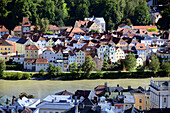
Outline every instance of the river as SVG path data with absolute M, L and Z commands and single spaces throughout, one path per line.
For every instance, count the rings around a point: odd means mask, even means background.
M 148 86 L 150 83 L 151 78 L 148 78 L 144 79 L 104 79 L 86 80 L 76 80 L 70 81 L 52 80 L 12 80 L 0 80 L 0 96 L 4 95 L 13 96 L 13 95 L 18 96 L 21 92 L 25 92 L 28 94 L 32 94 L 37 98 L 43 99 L 44 98 L 48 95 L 51 95 L 61 91 L 66 90 L 73 93 L 77 90 L 79 89 L 94 90 L 94 88 L 98 85 L 103 85 L 106 81 L 108 84 L 108 86 L 115 86 L 118 84 L 123 87 L 126 88 L 129 86 L 127 85 L 131 85 L 132 88 L 138 88 L 136 87 L 141 86 L 144 88 L 148 88 Z M 170 80 L 170 78 L 166 77 L 162 77 L 164 78 L 154 78 L 154 80 Z

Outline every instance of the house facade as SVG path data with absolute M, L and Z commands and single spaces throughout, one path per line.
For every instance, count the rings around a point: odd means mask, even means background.
M 9 54 L 13 53 L 13 45 L 2 39 L 0 39 L 0 54 Z

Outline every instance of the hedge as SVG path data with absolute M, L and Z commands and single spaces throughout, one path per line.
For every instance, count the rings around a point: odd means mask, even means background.
M 4 79 L 11 80 L 18 80 L 31 79 L 32 75 L 30 73 L 26 73 L 14 72 L 5 72 L 2 78 Z
M 20 68 L 24 66 L 18 64 L 19 65 L 6 65 L 6 70 L 23 70 L 23 68 Z

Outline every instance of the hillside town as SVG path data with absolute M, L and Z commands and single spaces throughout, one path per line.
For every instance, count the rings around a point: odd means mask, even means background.
M 144 88 L 143 89 L 140 85 L 138 88 L 133 88 L 129 85 L 126 89 L 118 84 L 116 85 L 118 86 L 109 86 L 109 84 L 105 83 L 103 85 L 99 85 L 94 88 L 94 91 L 90 90 L 78 90 L 73 93 L 66 90 L 53 94 L 48 95 L 44 98 L 42 100 L 29 96 L 25 93 L 20 93 L 22 94 L 18 97 L 14 97 L 16 96 L 11 97 L 6 95 L 0 97 L 0 113 L 169 113 L 170 111 L 170 81 L 156 81 L 155 82 L 153 78 L 151 78 L 150 84 L 148 89 Z
M 123 24 L 119 25 L 117 30 L 110 31 L 106 32 L 105 26 L 106 26 L 104 18 L 98 17 L 86 18 L 83 20 L 76 21 L 74 26 L 57 27 L 56 25 L 49 25 L 48 31 L 54 33 L 52 34 L 32 33 L 35 26 L 31 25 L 28 17 L 23 17 L 22 26 L 16 26 L 10 35 L 8 31 L 2 24 L 0 32 L 1 36 L 0 43 L 0 58 L 8 62 L 10 58 L 16 63 L 23 64 L 23 68 L 28 71 L 37 72 L 42 69 L 46 70 L 50 62 L 54 66 L 58 66 L 64 71 L 69 71 L 69 65 L 75 62 L 79 67 L 84 63 L 87 56 L 91 56 L 96 64 L 97 68 L 102 69 L 104 61 L 106 61 L 111 64 L 118 63 L 125 59 L 125 58 L 129 53 L 133 53 L 137 60 L 136 67 L 141 66 L 145 66 L 150 60 L 152 53 L 159 57 L 168 62 L 170 61 L 170 37 L 169 32 L 164 32 L 158 31 L 157 26 L 130 26 Z M 150 31 L 151 29 L 156 31 Z

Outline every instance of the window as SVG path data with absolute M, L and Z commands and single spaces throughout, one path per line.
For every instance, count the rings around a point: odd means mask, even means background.
M 3 48 L 0 49 L 3 50 Z
M 37 51 L 34 52 L 37 53 Z
M 28 54 L 27 55 L 28 57 Z
M 32 54 L 32 49 L 31 52 Z
M 10 50 L 10 48 L 7 49 Z
M 31 55 L 32 57 L 32 54 Z
M 142 103 L 142 99 L 139 99 L 139 103 Z
M 139 106 L 140 111 L 142 108 L 142 106 Z
M 164 102 L 166 102 L 166 98 L 164 98 Z
M 35 56 L 37 56 L 36 53 Z
M 4 49 L 7 50 L 7 48 Z

